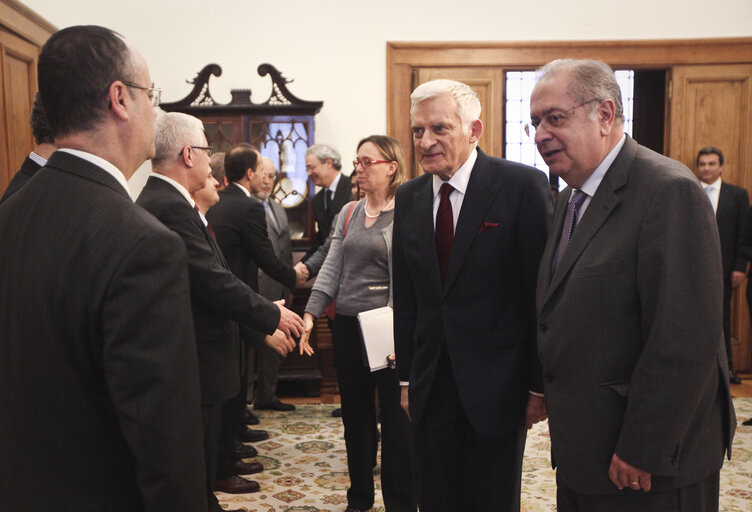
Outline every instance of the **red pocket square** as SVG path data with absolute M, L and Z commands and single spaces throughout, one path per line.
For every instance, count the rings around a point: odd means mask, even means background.
M 500 226 L 500 223 L 496 222 L 484 222 L 480 227 L 478 231 L 478 234 L 480 234 Z

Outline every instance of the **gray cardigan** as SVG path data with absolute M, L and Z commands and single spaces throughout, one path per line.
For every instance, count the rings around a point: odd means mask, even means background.
M 367 248 L 356 248 L 356 257 L 345 260 L 343 248 L 344 238 L 344 228 L 350 203 L 345 205 L 336 219 L 336 223 L 331 236 L 331 242 L 328 253 L 311 292 L 305 311 L 318 318 L 333 298 L 337 297 L 336 313 L 355 317 L 360 312 L 391 304 L 391 262 L 392 240 L 393 210 L 382 213 L 374 225 L 369 228 L 364 227 L 364 201 L 360 200 L 355 205 L 348 224 L 347 237 L 362 237 L 369 231 L 374 230 L 383 242 L 383 248 L 387 266 L 387 270 L 379 281 L 378 270 L 372 266 L 366 267 Z M 344 276 L 348 276 L 347 284 L 342 282 Z M 385 216 L 389 216 L 388 223 Z

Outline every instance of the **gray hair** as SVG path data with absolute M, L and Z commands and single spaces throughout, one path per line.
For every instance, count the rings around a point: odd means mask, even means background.
M 458 107 L 458 113 L 465 131 L 468 130 L 472 122 L 480 119 L 481 109 L 481 105 L 476 92 L 468 85 L 457 81 L 445 79 L 440 79 L 427 82 L 418 86 L 411 94 L 411 116 L 416 105 L 422 102 L 441 95 L 448 95 L 456 100 Z
M 184 113 L 176 112 L 161 112 L 156 119 L 155 134 L 155 155 L 152 159 L 152 167 L 157 167 L 166 162 L 177 157 L 184 146 L 189 145 L 203 145 L 201 138 L 203 127 L 202 121 L 195 117 Z
M 557 59 L 538 69 L 536 73 L 539 81 L 555 73 L 566 72 L 571 78 L 568 92 L 578 104 L 598 99 L 599 101 L 612 100 L 615 106 L 615 124 L 623 124 L 624 118 L 621 92 L 612 69 L 602 61 L 589 59 Z M 591 119 L 595 117 L 597 110 L 597 104 L 589 107 Z
M 309 147 L 306 152 L 306 155 L 314 155 L 320 162 L 324 163 L 327 159 L 331 159 L 333 167 L 340 171 L 342 167 L 340 154 L 332 147 L 324 144 L 316 144 Z

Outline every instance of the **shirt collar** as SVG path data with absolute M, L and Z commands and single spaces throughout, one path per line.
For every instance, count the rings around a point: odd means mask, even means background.
M 601 162 L 592 174 L 585 182 L 580 189 L 590 197 L 593 197 L 606 173 L 615 160 L 618 154 L 621 150 L 626 141 L 626 135 L 623 134 L 620 140 Z
M 231 183 L 240 189 L 240 190 L 244 191 L 243 192 L 247 197 L 251 197 L 251 195 L 249 191 L 242 185 L 236 182 Z
M 124 175 L 115 165 L 104 159 L 96 155 L 80 150 L 68 148 L 59 148 L 58 151 L 62 151 L 71 154 L 87 161 L 99 167 L 114 177 L 122 186 L 126 192 L 130 194 L 128 185 Z
M 41 167 L 45 166 L 47 162 L 47 159 L 46 159 L 32 151 L 29 155 L 29 159 L 36 163 L 37 164 Z
M 449 183 L 454 189 L 464 195 L 465 194 L 470 177 L 472 169 L 474 166 L 478 156 L 477 148 L 474 148 L 468 158 L 452 176 L 446 183 Z M 443 183 L 445 183 L 438 175 L 433 175 L 433 187 L 434 199 L 439 193 L 440 188 Z
M 195 206 L 196 208 L 195 202 L 190 196 L 189 192 L 181 184 L 169 177 L 159 173 L 152 172 L 149 177 L 155 177 L 163 180 L 174 186 L 195 210 Z
M 719 175 L 719 178 L 714 182 L 710 184 L 707 184 L 701 181 L 701 185 L 705 188 L 711 188 L 715 190 L 720 189 L 722 179 Z
M 331 190 L 333 194 L 336 192 L 337 186 L 340 179 L 342 173 L 338 171 L 335 177 L 329 187 L 326 187 L 326 189 Z

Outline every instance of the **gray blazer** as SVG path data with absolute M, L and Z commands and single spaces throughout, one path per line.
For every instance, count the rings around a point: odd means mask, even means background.
M 277 258 L 288 265 L 292 266 L 292 257 L 291 242 L 287 215 L 283 206 L 276 201 L 272 200 L 268 202 L 275 216 L 276 223 L 270 220 L 268 211 L 266 215 L 268 236 L 273 248 L 274 253 Z M 285 286 L 278 281 L 270 277 L 259 268 L 258 273 L 259 293 L 268 299 L 273 300 L 278 300 L 284 298 L 286 292 Z
M 628 463 L 653 474 L 653 488 L 657 491 L 689 485 L 720 469 L 725 449 L 730 449 L 735 423 L 733 406 L 730 399 L 722 322 L 722 273 L 717 227 L 711 206 L 696 179 L 685 166 L 641 146 L 628 138 L 584 213 L 553 276 L 549 272 L 565 217 L 570 188 L 561 192 L 540 269 L 537 289 L 538 347 L 542 365 L 554 463 L 558 468 L 558 476 L 568 487 L 585 494 L 609 494 L 619 492 L 607 475 L 613 452 Z

